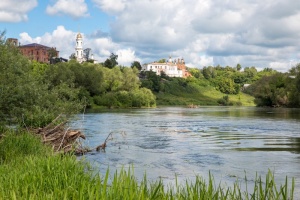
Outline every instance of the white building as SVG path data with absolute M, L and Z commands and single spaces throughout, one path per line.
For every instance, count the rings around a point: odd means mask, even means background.
M 145 64 L 142 66 L 142 70 L 147 71 L 152 71 L 156 73 L 157 75 L 161 75 L 162 70 L 166 75 L 167 75 L 170 77 L 186 77 L 185 72 L 186 74 L 186 71 L 185 64 L 183 59 L 178 59 L 177 62 L 175 58 L 174 62 L 170 57 L 168 61 L 164 63 L 154 62 L 147 64 Z
M 75 53 L 76 55 L 76 60 L 81 63 L 84 61 L 83 50 L 83 39 L 81 33 L 78 33 L 76 37 L 76 49 L 75 47 L 76 53 Z

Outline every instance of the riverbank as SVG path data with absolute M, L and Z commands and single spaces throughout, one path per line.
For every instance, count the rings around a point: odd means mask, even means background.
M 292 199 L 294 186 L 290 180 L 286 180 L 285 184 L 281 186 L 277 185 L 271 172 L 268 173 L 265 178 L 257 177 L 254 188 L 249 188 L 248 191 L 241 191 L 240 184 L 236 184 L 231 188 L 222 188 L 215 183 L 211 174 L 209 180 L 204 180 L 200 177 L 196 177 L 196 181 L 192 183 L 187 182 L 185 185 L 177 185 L 171 188 L 159 181 L 150 183 L 145 175 L 144 180 L 139 183 L 135 177 L 132 169 L 127 169 L 117 172 L 111 177 L 108 169 L 105 175 L 98 174 L 83 158 L 79 159 L 73 155 L 69 154 L 59 154 L 55 153 L 48 147 L 41 143 L 41 139 L 34 135 L 24 132 L 8 132 L 1 134 L 0 147 L 0 199 L 243 199 L 248 199 L 251 195 L 255 199 Z

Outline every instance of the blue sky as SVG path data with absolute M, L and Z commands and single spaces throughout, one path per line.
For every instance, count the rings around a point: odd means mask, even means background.
M 93 5 L 90 1 L 85 1 L 88 8 L 89 16 L 83 17 L 75 17 L 66 14 L 50 15 L 46 13 L 47 5 L 53 5 L 53 1 L 45 1 L 43 0 L 38 2 L 37 6 L 27 13 L 28 17 L 28 21 L 10 22 L 2 22 L 1 26 L 5 28 L 7 32 L 7 37 L 14 37 L 18 38 L 20 33 L 25 32 L 29 33 L 33 37 L 37 37 L 42 35 L 46 32 L 51 32 L 56 29 L 58 25 L 64 25 L 65 28 L 70 30 L 77 31 L 81 30 L 87 33 L 91 33 L 95 30 L 101 30 L 105 32 L 109 32 L 109 23 L 113 20 L 113 16 L 110 16 L 100 10 Z
M 1 0 L 0 5 L 0 31 L 6 30 L 6 37 L 18 38 L 21 44 L 26 44 L 36 42 L 44 45 L 56 47 L 60 52 L 60 56 L 67 58 L 74 52 L 76 34 L 80 31 L 84 38 L 84 48 L 91 48 L 95 58 L 101 63 L 112 53 L 117 54 L 119 64 L 129 66 L 135 59 L 143 64 L 171 56 L 175 58 L 184 58 L 188 66 L 200 68 L 210 65 L 235 66 L 239 63 L 244 67 L 256 66 L 259 70 L 268 67 L 281 71 L 287 71 L 300 60 L 300 1 L 290 0 L 233 0 L 227 1 L 219 0 L 84 0 Z

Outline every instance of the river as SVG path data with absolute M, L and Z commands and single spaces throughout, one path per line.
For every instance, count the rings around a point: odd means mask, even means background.
M 199 175 L 208 180 L 209 172 L 214 176 L 216 184 L 232 185 L 236 180 L 242 181 L 246 175 L 251 185 L 256 175 L 260 175 L 264 178 L 268 170 L 272 171 L 278 184 L 284 183 L 286 176 L 290 179 L 294 176 L 296 185 L 295 195 L 300 196 L 300 109 L 242 107 L 203 107 L 195 108 L 173 107 L 161 107 L 152 109 L 109 110 L 109 112 L 87 113 L 83 115 L 78 115 L 78 119 L 73 122 L 73 128 L 78 128 L 83 131 L 87 138 L 84 145 L 92 147 L 102 144 L 111 131 L 113 140 L 108 141 L 106 151 L 89 153 L 84 157 L 89 161 L 102 173 L 106 173 L 108 166 L 113 173 L 116 169 L 134 167 L 134 175 L 141 180 L 145 172 L 149 180 L 153 181 L 161 179 L 167 184 L 173 184 L 176 176 L 179 182 L 194 179 L 195 175 Z

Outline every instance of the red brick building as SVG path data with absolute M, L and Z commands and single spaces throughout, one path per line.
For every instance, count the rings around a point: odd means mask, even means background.
M 40 44 L 35 43 L 31 43 L 33 44 L 30 44 L 19 46 L 20 51 L 23 55 L 27 57 L 31 60 L 35 60 L 36 61 L 45 63 L 49 63 L 50 58 L 49 57 L 49 52 L 53 52 L 52 55 L 52 57 L 59 57 L 59 51 L 56 50 L 56 48 L 50 47 L 45 46 Z

